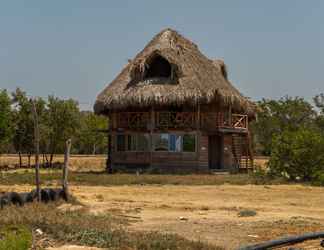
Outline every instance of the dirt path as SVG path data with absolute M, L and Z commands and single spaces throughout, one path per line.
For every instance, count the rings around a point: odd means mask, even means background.
M 244 186 L 225 185 L 217 186 L 173 186 L 169 185 L 161 186 L 145 185 L 143 186 L 116 186 L 112 187 L 90 186 L 72 186 L 71 190 L 78 200 L 88 207 L 91 213 L 101 213 L 110 212 L 120 216 L 129 218 L 131 222 L 128 230 L 151 230 L 178 234 L 190 239 L 206 241 L 216 245 L 223 246 L 227 249 L 235 249 L 236 247 L 292 234 L 297 234 L 314 231 L 324 230 L 324 189 L 322 188 L 293 185 L 263 186 L 248 185 Z M 238 212 L 245 209 L 252 210 L 257 212 L 256 216 L 248 217 L 239 217 Z M 10 190 L 27 190 L 31 188 L 26 186 L 12 186 Z M 0 186 L 0 190 L 6 188 Z

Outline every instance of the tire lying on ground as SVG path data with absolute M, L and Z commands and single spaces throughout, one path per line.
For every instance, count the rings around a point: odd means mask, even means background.
M 34 191 L 28 193 L 28 192 L 18 194 L 21 196 L 21 197 L 24 203 L 30 203 L 34 201 L 37 197 L 36 196 L 36 192 L 32 192 Z
M 12 204 L 18 206 L 22 206 L 24 205 L 24 201 L 22 197 L 21 197 L 19 193 L 13 192 L 9 192 L 2 196 L 1 196 L 0 200 L 1 210 L 4 206 Z
M 18 193 L 14 192 L 6 193 L 4 195 L 0 196 L 0 208 L 2 209 L 4 206 L 14 204 L 12 205 L 22 206 L 26 203 L 30 203 L 37 199 L 37 194 L 36 190 L 32 190 L 31 192 Z M 62 189 L 56 188 L 58 189 L 46 188 L 40 190 L 41 197 L 41 201 L 45 203 L 47 203 L 51 201 L 56 201 L 60 199 L 67 201 L 67 196 L 66 192 Z
M 5 207 L 3 206 L 9 205 L 9 198 L 5 195 L 4 195 L 0 197 L 0 208 L 2 209 Z
M 68 201 L 68 198 L 66 192 L 62 189 L 53 189 L 53 190 L 56 194 L 58 199 L 63 199 L 64 201 Z

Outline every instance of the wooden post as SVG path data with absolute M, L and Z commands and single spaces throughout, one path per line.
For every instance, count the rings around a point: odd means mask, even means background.
M 34 134 L 35 152 L 35 176 L 37 199 L 39 201 L 41 201 L 40 179 L 39 172 L 39 130 L 38 116 L 36 107 L 35 100 L 33 100 L 31 101 L 32 105 L 32 110 L 34 122 Z
M 68 139 L 66 142 L 66 148 L 64 158 L 63 174 L 62 185 L 63 190 L 68 200 L 69 195 L 68 184 L 68 175 L 69 161 L 71 145 L 71 139 Z
M 150 112 L 150 168 L 152 168 L 153 156 L 153 133 L 155 126 L 155 115 L 153 106 L 152 105 Z
M 200 166 L 200 159 L 201 143 L 201 139 L 200 122 L 200 105 L 198 101 L 197 106 L 197 110 L 196 125 L 196 129 L 197 133 L 196 131 L 197 136 L 196 141 L 197 139 L 197 160 L 199 168 Z
M 114 117 L 112 113 L 110 113 L 108 117 L 108 151 L 107 155 L 106 168 L 107 172 L 111 174 L 113 170 L 112 167 L 112 136 L 113 124 L 115 121 L 114 122 Z

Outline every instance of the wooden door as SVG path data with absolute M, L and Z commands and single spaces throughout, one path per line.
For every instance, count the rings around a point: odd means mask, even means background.
M 222 169 L 223 167 L 222 161 L 223 143 L 222 136 L 216 135 L 212 135 L 208 137 L 209 144 L 208 142 L 209 158 L 209 168 L 212 169 Z

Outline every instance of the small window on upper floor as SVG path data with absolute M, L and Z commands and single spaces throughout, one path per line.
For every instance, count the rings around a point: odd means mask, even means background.
M 147 66 L 148 67 L 146 73 L 144 77 L 144 79 L 155 78 L 172 78 L 172 68 L 170 64 L 166 59 L 159 55 L 155 55 L 150 61 Z

